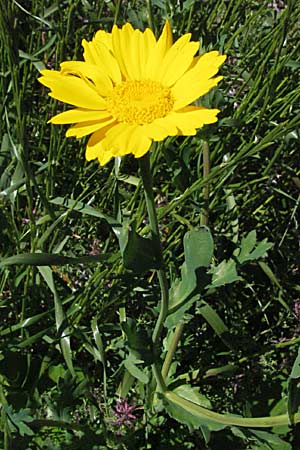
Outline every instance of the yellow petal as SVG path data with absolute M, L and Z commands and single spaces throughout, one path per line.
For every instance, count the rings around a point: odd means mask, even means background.
M 159 119 L 159 124 L 157 120 L 149 124 L 144 125 L 143 128 L 144 133 L 151 139 L 155 141 L 159 141 L 163 140 L 170 135 L 177 135 L 177 128 L 171 125 L 172 129 L 165 121 L 165 125 L 164 127 L 163 119 Z M 170 133 L 171 130 L 171 134 Z
M 148 27 L 143 34 L 140 30 L 135 30 L 131 38 L 131 46 L 127 50 L 127 70 L 131 78 L 132 79 L 139 80 L 147 78 L 146 65 L 150 54 L 152 50 L 156 44 L 156 40 L 154 34 Z
M 67 61 L 60 64 L 61 68 L 61 73 L 64 75 L 71 75 L 69 74 L 77 75 L 85 80 L 86 79 L 91 79 L 95 86 L 97 91 L 101 96 L 105 96 L 108 92 L 112 91 L 113 86 L 111 81 L 104 71 L 102 71 L 96 66 L 85 62 L 79 61 Z
M 126 62 L 127 56 L 128 48 L 130 48 L 131 38 L 134 31 L 131 25 L 128 23 L 123 26 L 121 31 L 115 24 L 112 31 L 112 36 L 113 52 L 116 59 L 118 63 L 122 73 L 126 79 L 131 79 L 127 69 L 128 69 Z
M 106 111 L 89 110 L 87 109 L 77 108 L 60 113 L 50 119 L 48 123 L 59 124 L 69 124 L 79 122 L 93 121 L 96 120 L 100 121 L 109 117 L 111 115 Z
M 79 123 L 68 129 L 66 133 L 66 137 L 76 136 L 74 137 L 79 138 L 80 138 L 89 134 L 93 133 L 98 130 L 105 127 L 110 124 L 114 122 L 114 118 L 110 118 L 105 120 L 99 121 L 91 121 Z
M 149 50 L 149 55 L 146 66 L 145 71 L 149 79 L 154 79 L 153 77 L 161 66 L 162 61 L 168 50 L 172 46 L 173 40 L 171 27 L 169 22 L 167 20 L 163 29 L 162 33 L 155 46 L 151 47 L 153 48 Z
M 183 36 L 169 49 L 162 62 L 161 68 L 157 71 L 156 79 L 166 86 L 171 86 L 187 71 L 191 64 L 193 60 L 194 54 L 198 51 L 199 47 L 199 42 L 189 42 L 190 36 L 189 34 Z
M 135 31 L 130 24 L 125 24 L 121 30 L 114 26 L 112 33 L 113 52 L 117 60 L 125 79 L 136 80 L 144 79 L 146 76 L 146 63 L 153 48 L 156 44 L 155 38 L 151 30 L 147 28 L 144 33 L 137 29 Z
M 112 43 L 112 34 L 103 30 L 98 30 L 95 35 L 93 39 L 96 43 L 100 43 L 105 45 L 106 46 L 108 50 L 112 51 L 113 50 Z
M 175 99 L 174 109 L 176 110 L 185 106 L 191 103 L 208 92 L 219 83 L 223 76 L 212 78 L 217 72 L 220 65 L 225 61 L 226 57 L 225 55 L 220 55 L 215 51 L 203 55 L 198 59 L 197 63 L 178 80 L 172 88 L 172 92 Z
M 113 55 L 111 51 L 100 41 L 95 39 L 91 42 L 97 54 L 97 68 L 105 73 L 112 79 L 115 84 L 121 82 L 122 78 L 121 72 L 118 64 L 116 59 Z
M 84 40 L 82 42 L 84 49 L 84 53 L 83 55 L 86 62 L 92 65 L 96 66 L 99 71 L 106 74 L 116 83 L 121 82 L 121 74 L 120 69 L 116 60 L 109 47 L 107 46 L 105 41 L 99 31 L 98 31 L 92 41 L 88 42 Z M 110 34 L 110 43 L 112 47 L 112 38 Z
M 171 26 L 169 21 L 167 19 L 166 22 L 163 28 L 163 30 L 158 42 L 162 41 L 164 46 L 165 46 L 166 50 L 170 48 L 173 44 L 173 36 Z
M 97 158 L 99 161 L 101 165 L 105 165 L 113 156 L 111 152 L 105 150 L 102 144 L 103 139 L 105 135 L 105 131 L 104 133 L 102 129 L 99 133 L 99 131 L 93 134 L 90 138 L 87 145 L 86 150 L 86 159 L 89 161 Z
M 170 116 L 170 114 L 167 115 L 167 116 L 157 119 L 152 122 L 149 127 L 150 132 L 149 136 L 151 136 L 151 132 L 153 133 L 157 132 L 157 136 L 152 138 L 156 140 L 160 140 L 162 139 L 158 139 L 159 135 L 159 128 L 166 130 L 167 136 L 175 136 L 178 134 L 178 130 L 176 126 Z
M 128 147 L 130 151 L 136 157 L 134 158 L 139 158 L 149 151 L 150 148 L 152 143 L 152 141 L 148 136 L 147 137 L 143 131 L 143 127 L 139 126 L 132 133 L 130 137 L 130 143 L 129 147 Z
M 226 55 L 222 55 L 217 51 L 211 51 L 200 56 L 195 66 L 195 70 L 196 70 L 200 73 L 206 78 L 210 78 L 215 75 L 218 71 L 219 67 L 224 63 L 226 59 Z
M 133 125 L 125 123 L 119 123 L 108 131 L 103 141 L 103 145 L 106 151 L 111 151 L 114 156 L 121 156 L 132 153 L 135 157 L 139 157 L 146 153 L 149 149 L 152 141 L 143 132 L 142 127 L 138 125 Z
M 106 150 L 110 151 L 116 156 L 121 156 L 126 154 L 125 145 L 125 136 L 128 140 L 128 134 L 135 126 L 123 122 L 117 124 L 109 130 L 105 137 L 103 144 Z
M 175 100 L 174 104 L 173 109 L 176 110 L 180 109 L 190 104 L 208 92 L 220 82 L 224 78 L 221 76 L 209 79 L 201 80 L 200 74 L 198 81 L 192 80 L 188 83 L 182 83 L 182 86 L 179 84 L 172 88 L 172 92 L 174 96 Z M 184 84 L 186 90 L 182 90 Z
M 84 39 L 82 41 L 82 45 L 84 49 L 83 55 L 85 62 L 90 63 L 88 64 L 96 65 L 96 61 L 94 48 L 92 44 L 91 46 L 91 42 L 89 42 Z
M 191 106 L 184 109 L 178 112 L 173 112 L 169 114 L 168 118 L 177 128 L 183 135 L 192 135 L 196 134 L 196 129 L 200 128 L 204 125 L 214 123 L 218 121 L 217 115 L 220 111 L 217 109 L 209 109 L 202 107 Z
M 83 79 L 72 76 L 63 75 L 59 72 L 55 71 L 42 70 L 40 74 L 44 75 L 38 79 L 41 83 L 51 89 L 50 96 L 56 99 L 69 104 L 88 109 L 98 110 L 105 109 L 107 103 L 97 94 L 96 90 L 89 86 Z

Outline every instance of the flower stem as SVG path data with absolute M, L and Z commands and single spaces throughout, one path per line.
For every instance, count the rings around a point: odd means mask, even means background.
M 141 173 L 144 189 L 145 198 L 152 238 L 160 268 L 157 271 L 161 292 L 161 302 L 159 315 L 153 332 L 152 339 L 155 351 L 160 338 L 163 326 L 168 310 L 168 283 L 163 265 L 163 256 L 157 217 L 153 191 L 152 174 L 151 175 L 149 153 L 148 153 L 139 160 Z
M 183 321 L 178 323 L 175 329 L 174 334 L 167 352 L 164 362 L 163 361 L 162 373 L 163 379 L 164 377 L 165 379 L 168 374 L 172 361 L 174 354 L 176 350 L 184 328 L 184 323 Z
M 162 376 L 165 378 L 168 374 L 172 359 L 176 350 L 184 328 L 184 322 L 179 322 L 175 329 L 174 334 L 165 358 L 162 369 Z M 203 192 L 204 208 L 200 218 L 201 225 L 208 225 L 209 212 L 208 208 L 209 194 L 209 184 L 206 182 L 203 188 Z M 208 178 L 210 171 L 210 160 L 209 147 L 207 142 L 203 142 L 203 180 L 206 180 Z
M 208 225 L 209 211 L 209 206 L 208 208 L 209 200 L 209 186 L 208 182 L 206 182 L 203 188 L 203 196 L 204 206 L 203 211 L 201 215 L 201 225 Z M 203 180 L 206 180 L 208 178 L 210 170 L 210 161 L 209 148 L 208 144 L 205 140 L 203 143 Z

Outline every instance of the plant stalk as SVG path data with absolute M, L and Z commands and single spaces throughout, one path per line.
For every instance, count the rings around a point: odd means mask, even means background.
M 165 391 L 163 394 L 168 401 L 182 408 L 202 420 L 203 424 L 208 423 L 222 424 L 229 426 L 235 426 L 255 428 L 263 428 L 279 426 L 290 425 L 290 419 L 288 414 L 284 414 L 276 416 L 256 417 L 241 417 L 230 414 L 222 414 L 209 410 L 178 395 L 170 391 Z M 300 413 L 297 413 L 292 416 L 293 424 L 300 422 Z
M 160 268 L 157 271 L 161 292 L 161 302 L 159 315 L 153 332 L 152 339 L 155 351 L 159 342 L 164 322 L 168 312 L 168 283 L 163 265 L 164 264 L 163 259 L 162 247 L 159 233 L 159 229 L 153 190 L 152 176 L 150 168 L 150 161 L 149 152 L 139 160 L 141 173 L 144 189 L 146 204 L 153 243 L 155 247 L 158 263 Z
M 171 365 L 172 359 L 176 350 L 184 328 L 184 322 L 180 322 L 176 326 L 173 337 L 163 364 L 162 370 L 162 374 L 164 378 L 167 376 Z M 200 221 L 201 225 L 208 226 L 209 213 L 209 209 L 208 205 L 209 201 L 209 185 L 207 181 L 203 187 L 203 193 L 204 207 L 201 216 Z M 209 147 L 206 141 L 203 144 L 203 178 L 204 182 L 209 176 L 210 170 L 210 160 Z
M 209 212 L 209 184 L 207 181 L 204 185 L 203 190 L 203 195 L 204 207 L 201 216 L 201 225 L 203 225 L 208 226 Z M 203 149 L 203 180 L 206 180 L 208 178 L 210 171 L 210 158 L 208 142 L 204 141 L 202 151 Z

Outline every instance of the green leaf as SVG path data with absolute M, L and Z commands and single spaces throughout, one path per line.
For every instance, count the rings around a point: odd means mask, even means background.
M 123 260 L 124 267 L 137 273 L 142 273 L 148 270 L 159 268 L 159 263 L 152 240 L 140 236 L 136 231 L 135 222 L 124 220 L 123 225 L 119 221 L 109 216 L 90 206 L 78 201 L 66 199 L 62 197 L 57 197 L 50 202 L 82 213 L 103 219 L 111 226 L 113 231 L 118 239 L 119 245 Z
M 167 329 L 170 329 L 176 326 L 180 321 L 184 320 L 185 316 L 188 317 L 186 313 L 189 309 L 200 297 L 200 295 L 195 295 L 182 304 L 182 306 L 181 306 L 172 313 L 168 315 L 166 319 L 164 324 Z
M 192 230 L 187 232 L 184 237 L 184 248 L 185 262 L 188 270 L 195 270 L 200 267 L 209 267 L 213 255 L 214 245 L 212 236 L 209 228 L 205 226 L 202 226 L 197 229 Z
M 210 269 L 208 273 L 212 274 L 212 280 L 210 285 L 206 286 L 206 288 L 214 288 L 242 280 L 242 278 L 237 273 L 236 262 L 232 259 L 227 260 L 229 261 L 224 260 L 217 266 Z
M 234 435 L 242 439 L 247 442 L 252 442 L 251 446 L 251 450 L 291 450 L 291 446 L 288 442 L 284 441 L 278 436 L 269 432 L 252 429 L 244 429 L 233 427 L 231 429 Z
M 140 381 L 144 384 L 146 384 L 149 382 L 149 378 L 147 374 L 136 365 L 144 362 L 142 361 L 144 360 L 140 360 L 134 357 L 134 355 L 130 354 L 124 361 L 124 365 L 125 367 L 131 375 Z
M 121 322 L 122 330 L 125 332 L 127 340 L 126 344 L 130 354 L 149 365 L 153 363 L 154 359 L 153 347 L 151 338 L 147 331 L 140 326 L 137 325 L 135 320 L 127 317 L 125 322 Z
M 49 202 L 58 205 L 63 206 L 69 209 L 74 210 L 82 214 L 92 216 L 103 219 L 108 223 L 113 226 L 117 228 L 121 228 L 122 226 L 118 221 L 111 217 L 105 214 L 93 207 L 85 204 L 79 201 L 67 199 L 62 197 L 56 197 Z
M 28 409 L 21 409 L 17 412 L 14 411 L 10 405 L 3 405 L 3 407 L 6 413 L 7 414 L 12 426 L 12 431 L 15 431 L 17 427 L 20 435 L 23 436 L 27 435 L 28 436 L 33 436 L 34 432 L 27 426 L 25 422 L 29 423 L 33 421 L 34 419 L 29 415 L 30 410 Z
M 260 258 L 265 256 L 267 252 L 274 244 L 268 242 L 267 239 L 257 243 L 256 231 L 253 230 L 247 234 L 247 236 L 242 239 L 240 249 L 234 253 L 238 260 L 240 264 L 253 260 L 256 260 Z
M 70 341 L 70 332 L 68 327 L 67 318 L 64 312 L 63 308 L 62 303 L 57 293 L 54 282 L 53 278 L 53 274 L 51 268 L 46 266 L 38 266 L 38 269 L 54 296 L 55 315 L 56 325 L 57 332 L 60 338 L 60 342 L 61 350 L 68 368 L 73 376 L 75 377 L 75 372 L 73 367 L 72 356 Z
M 10 257 L 4 258 L 0 258 L 0 268 L 7 266 L 14 265 L 23 265 L 44 266 L 57 265 L 55 266 L 70 264 L 91 264 L 106 261 L 112 262 L 118 256 L 110 254 L 87 255 L 79 257 L 70 257 L 62 255 L 57 254 L 39 253 L 23 253 L 25 254 L 15 255 Z
M 4 329 L 0 331 L 0 336 L 4 336 L 5 335 L 10 334 L 21 329 L 28 327 L 34 324 L 42 318 L 51 313 L 51 309 L 49 312 L 49 310 L 47 311 L 27 318 L 15 325 L 13 325 Z
M 200 304 L 196 311 L 199 312 L 205 319 L 213 329 L 217 335 L 221 337 L 229 332 L 227 327 L 221 318 L 211 306 L 204 301 L 200 301 Z
M 160 266 L 160 262 L 158 258 L 155 246 L 152 239 L 145 238 L 139 235 L 136 231 L 135 220 L 131 221 L 124 221 L 122 229 L 118 231 L 117 235 L 120 249 L 123 260 L 123 264 L 125 268 L 133 271 L 136 273 L 142 273 L 152 269 L 158 269 Z
M 212 422 L 206 419 L 195 415 L 192 411 L 178 405 L 172 402 L 167 399 L 164 403 L 166 409 L 169 415 L 173 418 L 189 427 L 190 431 L 199 428 L 204 425 L 211 430 L 222 430 L 225 426 L 221 424 L 219 425 Z M 181 385 L 174 389 L 173 393 L 186 400 L 190 401 L 194 404 L 199 405 L 207 409 L 211 409 L 211 405 L 209 400 L 203 395 L 199 393 L 199 388 L 188 385 Z
M 300 347 L 298 350 L 298 354 L 294 362 L 292 369 L 288 379 L 288 399 L 287 403 L 288 407 L 288 412 L 291 423 L 294 423 L 294 414 L 297 412 L 300 405 L 300 391 L 299 387 L 300 381 Z
M 169 293 L 169 312 L 170 314 L 180 307 L 193 293 L 198 283 L 197 271 L 201 268 L 205 268 L 209 267 L 213 255 L 214 245 L 212 236 L 209 229 L 203 225 L 202 227 L 187 232 L 184 237 L 184 251 L 185 261 L 181 268 L 181 279 L 176 279 L 172 284 Z
M 106 363 L 105 354 L 102 337 L 98 327 L 97 319 L 98 318 L 94 317 L 91 322 L 91 329 L 92 327 L 93 336 L 100 358 L 103 368 L 103 384 L 104 394 L 106 398 L 107 392 L 107 384 Z
M 57 365 L 51 365 L 48 370 L 48 375 L 51 380 L 56 383 L 57 383 L 60 378 L 64 379 L 66 372 L 66 370 L 61 363 Z

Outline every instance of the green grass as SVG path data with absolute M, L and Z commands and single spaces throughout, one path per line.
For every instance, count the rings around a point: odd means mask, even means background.
M 220 338 L 200 312 L 199 305 L 192 308 L 176 353 L 176 376 L 195 387 L 211 401 L 214 410 L 249 416 L 261 416 L 286 411 L 287 383 L 299 347 L 299 235 L 300 157 L 299 152 L 300 92 L 299 87 L 300 7 L 296 0 L 288 0 L 279 12 L 267 1 L 244 0 L 121 2 L 82 0 L 15 2 L 1 0 L 0 135 L 0 258 L 31 252 L 57 253 L 71 257 L 79 257 L 99 249 L 103 255 L 118 253 L 118 243 L 108 224 L 99 218 L 58 204 L 58 197 L 92 206 L 102 213 L 116 217 L 118 206 L 135 219 L 139 232 L 146 234 L 149 230 L 137 161 L 130 157 L 125 157 L 118 174 L 112 161 L 102 169 L 97 162 L 84 161 L 85 142 L 64 138 L 65 128 L 47 124 L 47 120 L 62 108 L 37 81 L 40 68 L 58 68 L 61 61 L 82 58 L 81 40 L 91 38 L 96 30 L 129 21 L 136 27 L 152 26 L 158 36 L 166 18 L 170 19 L 176 38 L 188 31 L 202 44 L 200 52 L 216 49 L 229 56 L 221 71 L 224 79 L 217 89 L 201 99 L 202 104 L 221 109 L 219 122 L 198 132 L 196 137 L 168 139 L 151 153 L 159 221 L 169 280 L 178 277 L 183 260 L 183 236 L 188 229 L 199 225 L 203 206 L 203 140 L 208 141 L 211 158 L 209 209 L 209 224 L 215 240 L 214 264 L 230 258 L 237 242 L 255 228 L 259 240 L 267 239 L 274 244 L 263 264 L 249 262 L 241 268 L 244 281 L 220 287 L 205 298 L 227 327 L 229 336 Z M 125 335 L 120 326 L 121 318 L 135 318 L 145 331 L 154 327 L 159 287 L 152 271 L 140 275 L 124 270 L 119 256 L 109 258 L 102 263 L 54 265 L 45 270 L 29 265 L 13 265 L 0 268 L 0 381 L 1 427 L 3 436 L 0 447 L 7 449 L 162 449 L 205 448 L 216 450 L 229 448 L 288 450 L 300 447 L 299 429 L 276 429 L 264 436 L 233 427 L 213 432 L 206 445 L 200 429 L 192 431 L 172 418 L 163 410 L 151 415 L 149 391 L 142 383 L 125 384 L 121 364 L 126 350 Z M 119 436 L 111 423 L 118 392 L 125 393 L 131 404 L 136 402 L 138 419 Z M 31 424 L 19 415 L 23 408 L 35 421 L 34 436 L 16 424 Z M 66 329 L 64 353 L 59 346 L 61 329 Z M 82 426 L 82 430 L 61 428 L 68 422 Z M 46 428 L 36 421 L 47 419 L 56 421 Z M 16 420 L 14 429 L 8 425 L 13 416 Z M 298 394 L 294 392 L 292 397 L 298 407 Z

